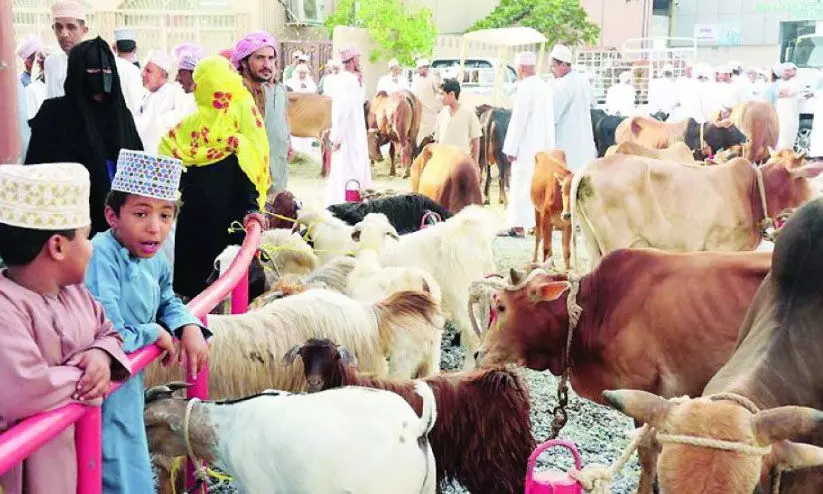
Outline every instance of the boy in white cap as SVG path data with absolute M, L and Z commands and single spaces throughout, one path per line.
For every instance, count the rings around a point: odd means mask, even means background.
M 0 165 L 0 254 L 8 268 L 0 271 L 0 325 L 3 337 L 0 353 L 0 431 L 30 416 L 75 402 L 99 407 L 112 380 L 123 380 L 131 375 L 128 360 L 122 349 L 122 339 L 107 318 L 103 308 L 82 284 L 92 249 L 88 238 L 90 221 L 89 206 L 89 174 L 82 165 L 73 162 L 29 165 Z M 75 492 L 77 483 L 77 474 L 74 429 L 72 425 L 0 478 L 0 490 L 8 494 L 47 494 Z
M 143 86 L 141 71 L 136 60 L 136 34 L 134 30 L 129 28 L 119 28 L 114 30 L 115 47 L 114 51 L 116 55 L 115 60 L 120 78 L 123 95 L 126 105 L 129 110 L 134 116 L 138 115 L 140 109 L 140 105 L 145 95 L 146 91 Z
M 377 93 L 384 92 L 388 95 L 400 90 L 408 90 L 409 86 L 408 82 L 401 74 L 401 67 L 397 59 L 392 59 L 388 61 L 389 74 L 383 76 L 378 80 L 377 89 Z
M 176 92 L 183 92 L 182 87 L 168 79 L 174 67 L 174 61 L 169 54 L 161 50 L 151 50 L 142 72 L 142 80 L 145 94 L 135 116 L 135 124 L 142 140 L 144 148 L 147 152 L 156 152 L 158 148 L 161 137 L 182 118 L 182 115 L 178 116 L 176 111 L 176 102 L 182 99 Z
M 511 118 L 507 130 L 502 149 L 511 164 L 511 187 L 506 216 L 506 226 L 511 229 L 503 234 L 524 238 L 526 230 L 535 227 L 534 209 L 530 194 L 535 155 L 539 152 L 555 148 L 555 116 L 552 91 L 548 84 L 536 74 L 536 55 L 532 52 L 526 51 L 518 54 L 516 62 L 519 79 L 514 97 Z
M 332 99 L 332 125 L 329 137 L 332 148 L 331 164 L 325 194 L 325 207 L 346 202 L 345 193 L 347 187 L 354 187 L 354 183 L 362 190 L 372 187 L 371 172 L 367 143 L 367 135 L 363 103 L 365 99 L 365 90 L 362 84 L 360 68 L 360 51 L 355 45 L 348 45 L 339 50 L 339 57 L 343 65 L 343 71 L 338 74 Z
M 17 47 L 16 54 L 24 63 L 24 69 L 20 75 L 20 80 L 24 87 L 26 87 L 32 82 L 32 71 L 37 54 L 40 50 L 42 45 L 39 37 L 34 34 L 28 34 L 22 38 Z
M 566 156 L 567 166 L 571 171 L 576 172 L 596 157 L 596 152 L 591 121 L 591 109 L 593 105 L 593 94 L 590 84 L 584 75 L 577 71 L 572 69 L 572 53 L 568 47 L 559 44 L 554 46 L 550 54 L 551 64 L 551 70 L 555 77 L 553 86 L 554 100 L 556 148 L 563 150 Z
M 428 137 L 431 138 L 435 131 L 437 123 L 437 116 L 442 109 L 443 105 L 438 95 L 440 83 L 438 79 L 435 75 L 430 73 L 430 62 L 426 59 L 418 59 L 416 65 L 418 76 L 412 85 L 412 91 L 421 103 L 422 109 L 422 116 L 416 145 L 420 146 L 423 140 Z
M 67 71 L 69 53 L 74 46 L 83 40 L 88 31 L 86 24 L 86 16 L 84 7 L 76 0 L 59 0 L 52 5 L 52 28 L 62 51 L 50 55 L 44 62 L 45 78 L 48 99 L 65 95 L 64 87 Z
M 607 90 L 606 97 L 606 112 L 612 115 L 623 116 L 629 116 L 634 115 L 635 111 L 634 102 L 635 104 L 636 91 L 635 87 L 631 84 L 632 75 L 630 71 L 622 71 L 618 77 L 618 83 L 614 84 Z
M 94 237 L 92 242 L 94 249 L 85 280 L 88 288 L 104 308 L 115 329 L 123 336 L 125 352 L 132 352 L 154 343 L 167 352 L 163 364 L 170 365 L 175 359 L 175 348 L 172 335 L 180 339 L 179 363 L 192 369 L 193 377 L 206 365 L 208 354 L 206 339 L 210 334 L 174 294 L 170 266 L 164 255 L 157 255 L 168 234 L 176 216 L 179 183 L 183 167 L 178 159 L 122 149 L 118 158 L 117 169 L 106 204 L 105 215 L 111 229 Z M 143 416 L 143 374 L 139 373 L 111 395 L 103 404 L 103 475 L 104 493 L 141 494 L 153 491 L 153 480 Z

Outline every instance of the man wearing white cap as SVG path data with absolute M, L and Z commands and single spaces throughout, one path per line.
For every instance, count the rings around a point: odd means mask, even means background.
M 383 76 L 378 80 L 377 89 L 377 93 L 384 92 L 388 95 L 400 90 L 408 90 L 409 86 L 408 82 L 401 74 L 401 67 L 397 59 L 392 59 L 388 62 L 389 74 Z
M 430 73 L 430 62 L 426 59 L 419 59 L 416 64 L 418 73 L 418 78 L 413 82 L 412 91 L 421 103 L 422 109 L 422 116 L 416 144 L 418 147 L 424 138 L 433 136 L 437 123 L 437 116 L 442 109 L 443 105 L 438 95 L 440 83 L 436 77 Z
M 136 34 L 134 30 L 129 28 L 119 28 L 114 31 L 115 46 L 116 56 L 115 60 L 121 81 L 121 86 L 126 105 L 135 117 L 139 114 L 140 106 L 146 92 L 143 85 L 141 71 L 135 63 L 136 39 Z
M 283 81 L 289 80 L 292 76 L 295 69 L 301 62 L 301 60 L 304 56 L 302 52 L 298 50 L 293 53 L 291 62 L 284 68 L 283 73 Z
M 318 84 L 318 93 L 324 95 L 331 97 L 334 93 L 335 82 L 340 71 L 341 67 L 341 64 L 337 57 L 329 60 L 324 74 L 321 78 Z
M 572 53 L 568 47 L 559 44 L 554 46 L 550 54 L 551 64 L 551 70 L 555 78 L 553 86 L 554 96 L 555 131 L 556 147 L 564 151 L 569 169 L 575 172 L 596 158 L 596 152 L 591 121 L 592 95 L 592 90 L 586 76 L 577 71 L 572 69 Z
M 88 27 L 85 23 L 86 19 L 85 10 L 77 0 L 59 0 L 52 5 L 52 28 L 62 51 L 50 55 L 44 62 L 45 80 L 47 88 L 47 98 L 59 97 L 65 95 L 64 86 L 68 63 L 68 54 L 75 45 L 83 40 L 88 31 Z
M 607 90 L 606 97 L 606 112 L 612 115 L 621 116 L 629 116 L 636 113 L 634 105 L 635 101 L 636 91 L 635 87 L 631 83 L 631 79 L 632 75 L 630 71 L 625 71 L 620 73 L 618 83 L 614 84 Z
M 660 72 L 661 76 L 650 81 L 648 98 L 649 102 L 648 113 L 653 115 L 660 113 L 666 116 L 666 120 L 671 121 L 675 108 L 678 103 L 677 84 L 674 77 L 674 67 L 670 64 L 666 64 Z
M 714 73 L 709 65 L 702 63 L 696 65 L 693 70 L 694 82 L 687 84 L 681 83 L 679 93 L 680 103 L 679 116 L 683 119 L 691 118 L 701 124 L 707 121 L 712 112 L 716 111 L 718 100 L 716 94 L 716 82 L 713 81 Z
M 555 119 L 552 90 L 545 81 L 536 75 L 536 55 L 532 52 L 526 51 L 518 54 L 516 63 L 519 79 L 513 101 L 512 112 L 502 150 L 511 163 L 511 176 L 509 201 L 506 216 L 506 226 L 511 229 L 506 234 L 521 237 L 525 237 L 525 230 L 535 226 L 534 207 L 531 202 L 530 190 L 534 166 L 534 158 L 537 152 L 555 148 Z
M 290 88 L 295 92 L 302 93 L 316 93 L 317 88 L 311 76 L 309 67 L 305 64 L 301 63 L 295 69 L 292 73 L 292 78 L 286 81 L 285 85 Z
M 20 76 L 20 80 L 23 86 L 26 87 L 32 82 L 32 71 L 37 54 L 41 48 L 41 42 L 39 37 L 34 34 L 28 34 L 21 40 L 17 47 L 16 54 L 24 63 L 24 69 Z
M 782 67 L 782 75 L 777 87 L 777 98 L 775 104 L 775 109 L 778 115 L 779 127 L 779 133 L 777 147 L 778 151 L 785 149 L 793 149 L 799 129 L 799 112 L 800 99 L 803 95 L 804 87 L 796 76 L 796 66 L 792 63 L 784 63 Z
M 740 84 L 733 81 L 732 77 L 733 69 L 729 66 L 719 66 L 717 69 L 718 79 L 717 77 L 716 108 L 712 111 L 719 111 L 721 116 L 725 115 L 733 109 L 737 105 L 743 102 L 742 93 L 741 95 L 742 88 Z
M 325 207 L 346 202 L 345 194 L 347 187 L 363 189 L 372 187 L 370 164 L 367 143 L 367 135 L 363 103 L 365 99 L 365 90 L 362 84 L 360 74 L 360 51 L 355 45 L 349 45 L 341 49 L 339 53 L 343 68 L 335 83 L 336 88 L 332 97 L 332 125 L 329 138 L 332 146 L 331 166 L 325 193 Z
M 169 81 L 169 76 L 174 65 L 171 56 L 160 50 L 151 50 L 142 72 L 142 80 L 146 93 L 135 117 L 135 123 L 146 151 L 156 153 L 163 134 L 181 118 L 176 118 L 174 113 L 176 97 L 175 91 L 182 91 L 182 87 Z M 172 114 L 171 118 L 166 114 Z M 176 120 L 171 122 L 166 120 Z

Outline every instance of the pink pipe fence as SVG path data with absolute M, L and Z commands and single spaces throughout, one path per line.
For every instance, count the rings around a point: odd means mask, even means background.
M 49 412 L 41 413 L 22 421 L 0 435 L 0 475 L 4 474 L 54 438 L 74 423 L 77 453 L 79 494 L 100 494 L 102 490 L 102 426 L 101 409 L 73 403 Z M 260 224 L 254 220 L 246 225 L 246 238 L 237 257 L 224 275 L 187 305 L 191 312 L 205 323 L 207 314 L 231 293 L 231 305 L 233 314 L 246 313 L 248 306 L 248 268 L 256 253 L 262 231 Z M 160 356 L 161 350 L 152 344 L 128 355 L 133 373 L 139 372 Z M 191 384 L 188 390 L 188 397 L 208 398 L 208 369 L 201 370 L 195 379 L 191 379 L 191 371 L 186 369 L 186 381 Z M 193 470 L 189 464 L 187 482 L 189 487 L 194 486 Z M 109 395 L 123 384 L 114 382 L 109 391 Z M 205 493 L 205 485 L 201 492 Z

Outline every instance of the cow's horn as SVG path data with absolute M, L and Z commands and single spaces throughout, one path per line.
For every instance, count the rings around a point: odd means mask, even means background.
M 518 272 L 515 268 L 510 268 L 510 278 L 511 284 L 516 286 L 520 284 L 523 278 L 523 275 Z

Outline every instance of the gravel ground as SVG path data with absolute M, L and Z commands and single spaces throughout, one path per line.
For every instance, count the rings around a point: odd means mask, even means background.
M 574 392 L 570 390 L 568 410 L 569 421 L 558 438 L 574 442 L 580 451 L 584 464 L 596 463 L 608 465 L 617 459 L 628 442 L 627 434 L 634 429 L 632 421 L 616 411 L 577 397 Z M 538 372 L 527 369 L 521 369 L 530 390 L 532 405 L 532 431 L 539 443 L 543 441 L 549 433 L 551 421 L 551 411 L 556 405 L 557 379 L 548 372 Z M 301 155 L 292 168 L 289 187 L 305 206 L 321 207 L 324 182 L 318 175 L 319 169 L 315 156 Z M 531 260 L 534 237 L 530 236 L 525 239 L 498 238 L 494 244 L 495 258 L 500 273 L 506 273 L 510 267 L 521 267 Z M 639 474 L 639 466 L 635 456 L 613 482 L 612 493 L 619 494 L 634 492 Z M 462 354 L 459 348 L 450 346 L 455 332 L 450 325 L 443 337 L 441 368 L 445 370 L 459 369 L 462 363 Z M 552 467 L 564 469 L 572 465 L 571 455 L 563 450 L 551 450 L 542 454 L 538 462 L 538 470 Z M 375 179 L 375 188 L 380 189 L 408 190 L 408 184 L 403 180 L 378 175 Z M 223 493 L 236 492 L 229 483 L 217 482 L 210 487 L 210 492 Z M 470 492 L 459 485 L 449 485 L 444 490 L 444 494 L 464 494 Z M 562 262 L 559 235 L 555 235 L 553 249 L 556 262 Z M 500 206 L 493 204 L 492 209 L 502 216 L 503 211 Z M 497 191 L 493 188 L 491 198 L 497 198 Z

